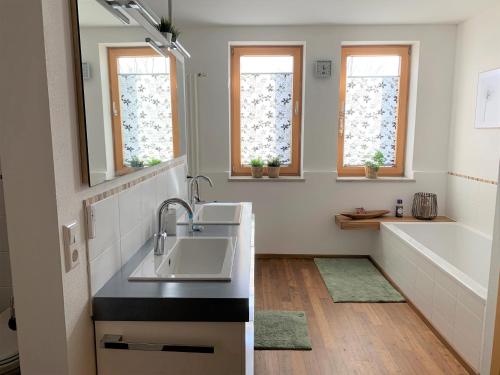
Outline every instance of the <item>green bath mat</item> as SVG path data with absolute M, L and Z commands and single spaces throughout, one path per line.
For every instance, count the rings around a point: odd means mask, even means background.
M 255 332 L 255 342 L 254 346 L 256 350 L 311 350 L 311 346 L 308 333 L 306 314 L 301 311 L 256 311 L 254 324 Z
M 396 290 L 391 285 L 377 269 L 369 259 L 343 259 L 315 258 L 314 260 L 318 268 L 332 298 L 335 303 L 344 302 L 405 302 L 404 297 Z

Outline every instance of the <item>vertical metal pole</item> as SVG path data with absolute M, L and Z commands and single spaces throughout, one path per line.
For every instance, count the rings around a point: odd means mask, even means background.
M 172 23 L 172 0 L 167 0 L 168 2 L 168 18 L 170 23 Z

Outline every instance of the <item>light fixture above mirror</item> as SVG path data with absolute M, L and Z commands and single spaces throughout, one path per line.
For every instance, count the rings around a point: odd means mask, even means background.
M 184 57 L 188 58 L 192 57 L 189 53 L 181 44 L 178 40 L 167 38 L 159 29 L 161 19 L 143 0 L 95 0 L 123 23 L 127 24 L 131 23 L 129 17 L 133 19 L 148 32 L 152 37 L 146 38 L 146 42 L 159 53 L 165 56 L 171 50 L 178 50 Z M 172 23 L 173 14 L 172 11 L 172 0 L 167 0 L 168 6 L 168 21 Z

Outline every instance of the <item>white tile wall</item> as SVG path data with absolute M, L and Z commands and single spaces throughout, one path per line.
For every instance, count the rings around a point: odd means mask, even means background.
M 95 295 L 100 288 L 121 268 L 121 260 L 120 245 L 119 244 L 113 244 L 107 249 L 103 250 L 97 258 L 90 262 L 89 266 L 90 270 L 91 290 L 91 294 Z
M 101 201 L 94 205 L 95 231 L 95 238 L 88 241 L 89 257 L 90 262 L 94 261 L 103 251 L 119 243 L 120 235 L 119 207 L 118 202 L 119 200 L 117 194 Z
M 472 366 L 477 370 L 479 370 L 482 339 L 483 318 L 478 317 L 468 310 L 462 303 L 458 302 L 456 306 L 456 310 L 454 322 L 454 336 L 453 343 L 457 349 Z
M 156 220 L 155 215 L 158 207 L 157 202 L 157 185 L 158 181 L 157 177 L 143 182 L 142 192 L 141 209 L 142 221 L 145 225 L 146 232 L 149 234 L 148 239 L 153 233 L 153 225 Z
M 120 242 L 119 196 L 115 195 L 101 201 L 94 205 L 95 234 L 94 238 L 88 240 L 89 264 L 91 287 L 91 292 L 93 296 L 105 283 L 112 275 L 120 269 L 121 265 Z
M 121 237 L 120 242 L 121 260 L 123 264 L 127 263 L 130 259 L 135 253 L 151 236 L 151 234 L 146 234 L 145 227 L 146 223 L 140 223 L 135 227 Z
M 439 311 L 434 311 L 432 318 L 432 324 L 436 327 L 440 327 L 439 331 L 443 336 L 449 343 L 453 342 L 454 338 L 454 331 L 453 324 L 454 320 L 450 320 L 442 315 Z
M 485 301 L 465 287 L 447 273 L 436 266 L 400 238 L 388 230 L 382 227 L 380 237 L 375 250 L 372 255 L 374 259 L 397 284 L 403 292 L 417 307 L 443 336 L 475 370 L 479 369 Z
M 493 234 L 493 223 L 495 214 L 497 185 L 489 184 L 471 180 L 460 177 L 448 175 L 447 179 L 448 189 L 446 196 L 446 215 L 458 221 L 468 225 L 490 236 Z
M 120 232 L 121 236 L 130 232 L 131 231 L 142 222 L 142 202 L 144 190 L 143 185 L 147 182 L 143 182 L 123 192 L 118 195 L 119 207 L 119 214 Z
M 152 178 L 138 184 L 127 190 L 98 202 L 93 205 L 96 232 L 94 238 L 88 240 L 89 264 L 91 290 L 92 296 L 119 270 L 154 233 L 156 221 L 156 211 L 160 203 L 164 200 L 171 197 L 179 197 L 187 199 L 186 166 L 180 165 Z

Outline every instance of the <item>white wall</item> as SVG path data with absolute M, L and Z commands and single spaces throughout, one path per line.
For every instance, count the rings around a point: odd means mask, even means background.
M 500 271 L 500 189 L 498 189 L 496 199 L 495 225 L 494 225 L 492 254 L 491 257 L 488 292 L 485 316 L 483 352 L 482 361 L 481 374 L 489 374 L 491 365 L 493 342 L 493 338 L 495 327 L 495 318 L 497 314 L 500 318 L 500 311 L 496 311 L 498 294 Z
M 450 132 L 449 171 L 469 176 L 498 182 L 500 151 L 500 129 L 474 129 L 478 77 L 480 72 L 500 68 L 500 50 L 497 46 L 500 35 L 500 4 L 458 26 L 454 90 Z M 448 176 L 447 199 L 447 211 L 448 215 L 473 227 L 493 237 L 490 277 L 485 320 L 481 373 L 488 374 L 490 367 L 497 293 L 500 258 L 500 197 L 497 185 L 467 179 L 455 176 Z
M 81 183 L 77 113 L 75 103 L 72 48 L 68 1 L 62 0 L 21 2 L 16 0 L 3 1 L 0 16 L 0 42 L 4 54 L 0 60 L 0 149 L 4 187 L 13 282 L 17 307 L 19 344 L 22 374 L 51 375 L 79 374 L 86 375 L 95 373 L 93 325 L 90 315 L 90 292 L 87 266 L 88 258 L 83 229 L 84 225 L 83 200 L 149 173 L 150 169 L 90 188 Z M 79 249 L 80 265 L 71 271 L 66 271 L 62 243 L 62 226 L 75 220 L 80 223 L 81 232 Z M 24 33 L 12 33 L 18 26 L 35 34 L 28 38 Z M 24 17 L 13 17 L 20 14 Z
M 500 35 L 500 3 L 486 12 L 458 25 L 454 91 L 450 132 L 449 170 L 456 173 L 498 182 L 500 151 L 500 129 L 474 129 L 478 77 L 480 72 L 500 68 L 500 50 L 497 46 Z M 450 216 L 467 224 L 493 237 L 493 244 L 488 294 L 485 321 L 483 355 L 481 374 L 488 374 L 491 362 L 491 356 L 500 260 L 500 192 L 496 185 L 448 175 L 447 202 L 447 211 Z
M 496 6 L 486 12 L 459 25 L 457 36 L 457 45 L 450 138 L 449 159 L 449 171 L 483 179 L 498 181 L 498 168 L 500 157 L 500 129 L 474 129 L 478 73 L 500 67 L 500 49 L 497 44 L 500 37 L 500 4 Z M 448 176 L 447 212 L 450 216 L 471 226 L 489 235 L 493 233 L 494 212 L 497 186 L 490 184 L 468 180 L 460 177 Z
M 21 2 L 12 0 L 2 2 L 2 11 L 0 15 L 0 44 L 4 50 L 0 62 L 0 79 L 2 86 L 0 93 L 0 144 L 6 213 L 9 219 L 7 223 L 13 283 L 17 309 L 19 348 L 23 374 L 66 374 L 68 369 L 64 301 L 59 238 L 53 151 L 51 133 L 51 124 L 44 44 L 44 26 L 42 18 L 42 1 Z M 24 32 L 11 32 L 17 28 L 30 31 L 29 39 Z
M 344 254 L 367 253 L 371 248 L 373 232 L 341 232 L 333 224 L 333 214 L 342 210 L 363 206 L 368 209 L 393 207 L 397 198 L 403 198 L 408 215 L 413 193 L 421 190 L 438 193 L 441 210 L 444 213 L 447 163 L 448 131 L 451 107 L 450 93 L 452 89 L 455 48 L 456 26 L 334 26 L 312 27 L 215 27 L 183 29 L 182 42 L 193 55 L 187 66 L 190 73 L 205 72 L 207 77 L 198 79 L 200 134 L 200 171 L 214 178 L 216 186 L 213 190 L 204 188 L 205 198 L 253 201 L 257 219 L 256 238 L 256 252 L 281 253 L 333 253 Z M 414 153 L 409 156 L 417 182 L 392 183 L 336 182 L 337 125 L 340 49 L 341 43 L 358 41 L 420 42 L 419 80 L 417 96 Z M 305 86 L 304 157 L 305 182 L 266 183 L 228 182 L 229 154 L 228 41 L 306 41 Z M 313 61 L 326 58 L 333 59 L 334 73 L 332 79 L 318 80 L 313 77 Z
M 66 0 L 55 0 L 50 2 L 43 1 L 44 30 L 47 67 L 48 89 L 50 101 L 50 111 L 55 177 L 57 200 L 57 215 L 60 231 L 62 225 L 76 219 L 81 223 L 83 229 L 84 215 L 82 201 L 88 198 L 150 172 L 146 170 L 132 176 L 128 176 L 90 188 L 80 183 L 80 168 L 77 119 L 76 117 L 70 23 L 67 15 L 68 9 Z M 87 270 L 88 254 L 82 232 L 80 253 L 81 265 L 70 272 L 63 272 L 64 308 L 69 374 L 92 374 L 95 370 L 95 363 L 92 321 L 90 317 L 90 298 L 89 279 Z M 62 250 L 61 241 L 59 245 Z

